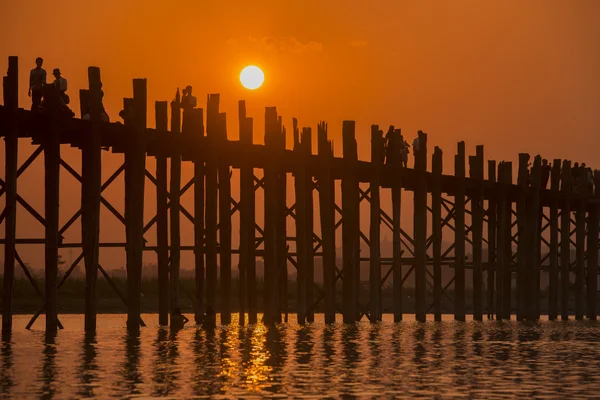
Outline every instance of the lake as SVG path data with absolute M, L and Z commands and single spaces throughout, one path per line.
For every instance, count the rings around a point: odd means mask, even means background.
M 0 398 L 52 398 L 109 397 L 228 398 L 289 397 L 321 398 L 359 397 L 486 398 L 598 398 L 600 394 L 600 323 L 584 321 L 524 323 L 492 321 L 457 323 L 448 315 L 443 322 L 416 323 L 413 319 L 395 325 L 391 315 L 384 315 L 384 321 L 375 325 L 366 321 L 353 325 L 335 324 L 326 326 L 321 315 L 316 315 L 317 322 L 304 326 L 292 322 L 269 328 L 261 324 L 240 327 L 235 323 L 217 328 L 212 334 L 191 325 L 176 333 L 159 327 L 156 313 L 143 316 L 147 326 L 137 335 L 128 335 L 125 328 L 126 315 L 99 315 L 99 333 L 90 337 L 83 333 L 83 315 L 60 315 L 64 330 L 48 337 L 44 332 L 44 319 L 40 319 L 30 332 L 24 329 L 30 316 L 14 316 L 14 334 L 0 342 Z

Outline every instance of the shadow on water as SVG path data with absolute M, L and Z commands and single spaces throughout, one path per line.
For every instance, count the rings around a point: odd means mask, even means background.
M 43 337 L 43 360 L 41 370 L 41 376 L 42 386 L 40 390 L 40 399 L 50 399 L 55 396 L 57 389 L 56 376 L 57 378 L 56 357 L 57 352 L 56 345 L 57 332 L 46 332 Z
M 94 391 L 95 383 L 98 377 L 99 368 L 96 361 L 97 353 L 97 339 L 95 331 L 89 333 L 85 333 L 82 345 L 81 360 L 81 364 L 78 370 L 78 374 L 81 382 L 81 386 L 78 394 L 83 397 L 92 397 L 95 395 Z
M 12 347 L 11 334 L 2 334 L 2 346 L 0 350 L 0 359 L 1 357 L 0 366 L 1 364 L 0 373 L 0 395 L 9 395 L 14 384 L 13 373 L 13 364 L 14 366 Z

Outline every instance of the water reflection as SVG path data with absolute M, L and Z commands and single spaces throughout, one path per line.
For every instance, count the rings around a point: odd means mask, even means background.
M 153 392 L 154 396 L 165 396 L 171 394 L 176 386 L 179 375 L 176 365 L 176 360 L 179 355 L 177 338 L 178 330 L 170 330 L 165 327 L 159 327 L 157 333 L 157 338 L 154 344 L 155 352 L 153 367 L 153 381 L 154 385 Z
M 99 368 L 96 361 L 97 353 L 97 348 L 96 350 L 97 343 L 96 332 L 84 334 L 84 339 L 82 344 L 81 359 L 81 364 L 78 371 L 80 377 L 81 387 L 78 393 L 80 396 L 87 397 L 93 397 L 97 379 L 98 379 L 98 372 Z
M 57 352 L 56 345 L 56 340 L 57 332 L 47 332 L 43 337 L 43 361 L 41 369 L 41 376 L 40 381 L 43 383 L 40 391 L 40 399 L 49 399 L 53 398 L 57 389 L 57 385 L 55 381 L 57 377 L 57 370 L 55 361 Z
M 122 367 L 123 384 L 128 395 L 139 394 L 141 393 L 137 386 L 142 385 L 143 379 L 140 369 L 140 334 L 139 330 L 129 330 L 124 337 L 125 349 L 125 360 Z
M 11 334 L 2 334 L 2 346 L 0 350 L 0 357 L 1 359 L 0 364 L 3 368 L 0 368 L 0 394 L 4 396 L 10 393 L 11 389 L 14 385 L 13 376 L 13 355 L 11 339 Z

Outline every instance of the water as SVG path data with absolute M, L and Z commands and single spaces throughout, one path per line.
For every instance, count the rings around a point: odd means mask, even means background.
M 226 398 L 279 397 L 347 397 L 500 398 L 598 398 L 600 394 L 600 324 L 587 321 L 524 323 L 495 321 L 458 323 L 453 321 L 418 323 L 411 321 L 395 324 L 384 315 L 384 322 L 376 324 L 362 322 L 351 326 L 340 324 L 326 326 L 318 315 L 318 322 L 302 327 L 290 322 L 270 329 L 260 324 L 242 327 L 236 324 L 220 327 L 211 335 L 192 325 L 176 333 L 157 327 L 157 315 L 143 315 L 148 326 L 137 336 L 127 336 L 124 315 L 101 315 L 99 332 L 94 337 L 83 334 L 83 315 L 61 315 L 65 329 L 54 336 L 45 336 L 43 320 L 37 321 L 33 331 L 23 330 L 30 316 L 15 316 L 13 337 L 0 343 L 0 398 L 164 397 L 175 398 L 206 397 Z

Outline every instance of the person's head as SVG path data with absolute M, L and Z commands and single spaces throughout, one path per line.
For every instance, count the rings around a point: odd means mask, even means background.
M 543 159 L 542 162 L 543 165 L 547 165 L 548 163 L 547 159 Z
M 584 164 L 583 162 L 581 165 L 581 168 L 585 168 L 586 166 L 585 162 Z
M 186 85 L 185 92 L 183 92 L 188 94 L 186 95 L 192 95 L 192 86 L 188 85 L 187 87 Z
M 60 78 L 61 74 L 60 69 L 58 68 L 56 68 L 53 70 L 53 74 L 57 79 Z
M 395 128 L 394 129 L 394 125 L 390 125 L 388 131 L 389 133 L 393 133 Z
M 36 63 L 36 67 L 41 68 L 43 64 L 43 59 L 41 57 L 37 57 L 39 58 L 36 58 L 35 63 Z
M 579 163 L 577 162 L 574 163 L 574 168 L 578 168 L 579 167 Z

